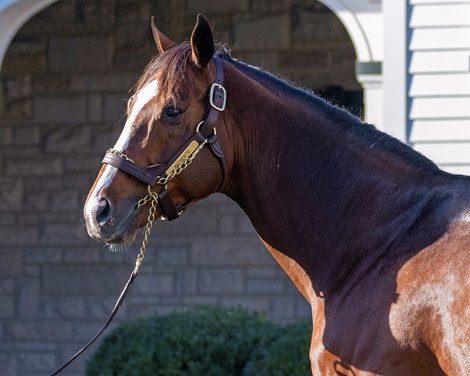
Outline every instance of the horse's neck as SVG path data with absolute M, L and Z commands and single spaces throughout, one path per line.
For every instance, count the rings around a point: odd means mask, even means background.
M 414 217 L 409 215 L 410 207 L 418 214 L 427 204 L 426 197 L 410 184 L 402 185 L 412 180 L 415 173 L 403 160 L 393 158 L 371 145 L 366 154 L 357 137 L 337 126 L 327 123 L 325 116 L 306 105 L 303 100 L 295 101 L 293 94 L 285 97 L 274 89 L 263 87 L 239 72 L 233 72 L 231 68 L 227 80 L 228 92 L 236 93 L 231 98 L 230 104 L 235 110 L 227 118 L 232 140 L 236 140 L 232 175 L 233 183 L 228 193 L 246 212 L 260 236 L 267 245 L 292 259 L 302 267 L 311 280 L 316 293 L 327 293 L 337 281 L 354 265 L 371 256 L 371 249 L 384 250 L 404 231 L 413 225 Z

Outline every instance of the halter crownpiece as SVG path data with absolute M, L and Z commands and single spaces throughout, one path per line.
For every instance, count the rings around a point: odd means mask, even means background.
M 212 152 L 218 159 L 221 165 L 223 181 L 225 180 L 226 172 L 226 164 L 222 147 L 217 137 L 215 127 L 221 112 L 225 110 L 227 98 L 227 92 L 223 85 L 224 79 L 224 70 L 223 61 L 219 58 L 214 56 L 213 59 L 215 63 L 215 79 L 210 88 L 209 93 L 209 99 L 204 118 L 196 127 L 195 133 L 174 155 L 169 162 L 156 164 L 146 167 L 139 166 L 131 159 L 120 151 L 113 149 L 108 150 L 102 162 L 104 164 L 108 164 L 117 168 L 136 178 L 140 181 L 152 187 L 157 184 L 165 186 L 158 194 L 159 201 L 165 213 L 164 219 L 173 220 L 179 217 L 183 211 L 183 206 L 177 206 L 171 198 L 166 188 L 167 183 L 189 166 L 193 160 L 206 144 L 209 145 Z

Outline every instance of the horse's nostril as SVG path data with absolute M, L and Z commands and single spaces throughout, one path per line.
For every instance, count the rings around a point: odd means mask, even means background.
M 106 223 L 110 220 L 111 216 L 111 206 L 108 200 L 104 197 L 99 200 L 99 201 L 96 207 L 96 219 L 98 224 L 102 225 Z

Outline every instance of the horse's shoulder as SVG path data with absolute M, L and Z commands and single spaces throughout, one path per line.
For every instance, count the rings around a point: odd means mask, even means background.
M 403 293 L 408 290 L 410 294 L 426 291 L 428 288 L 436 293 L 440 293 L 440 288 L 447 288 L 457 282 L 464 283 L 466 279 L 470 283 L 470 221 L 467 225 L 461 224 L 455 225 L 444 234 L 436 241 L 415 254 L 402 264 L 397 274 L 397 290 Z
M 466 333 L 460 339 L 469 346 L 470 330 L 468 318 L 464 318 L 470 296 L 470 232 L 460 225 L 453 228 L 438 241 L 425 248 L 404 263 L 397 274 L 397 299 L 391 310 L 390 319 L 392 331 L 397 338 L 415 338 L 417 343 L 424 339 L 433 345 L 451 340 L 448 333 Z

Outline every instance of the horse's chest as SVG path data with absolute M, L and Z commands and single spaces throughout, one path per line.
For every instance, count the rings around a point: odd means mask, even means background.
M 384 374 L 384 370 L 396 370 L 399 366 L 405 374 L 413 367 L 402 360 L 403 351 L 400 346 L 390 328 L 390 309 L 396 303 L 397 297 L 393 278 L 382 277 L 384 278 L 365 280 L 344 291 L 344 294 L 327 299 L 322 302 L 322 309 L 318 309 L 314 318 L 314 333 L 311 350 L 312 356 L 312 369 L 314 374 L 321 375 L 350 375 L 377 375 Z M 313 363 L 316 356 L 316 367 Z
M 401 343 L 393 335 L 390 329 L 387 312 L 375 308 L 363 309 L 349 305 L 344 307 L 328 308 L 325 304 L 325 313 L 321 318 L 313 319 L 318 323 L 324 323 L 319 327 L 314 325 L 314 332 L 310 351 L 312 363 L 312 372 L 314 376 L 326 376 L 330 375 L 353 376 L 392 375 L 398 374 L 409 375 L 442 375 L 438 369 L 434 370 L 434 365 L 427 361 L 423 363 L 420 350 L 412 351 L 408 348 L 403 348 Z M 407 338 L 402 338 L 405 342 Z
M 442 372 L 435 362 L 434 355 L 422 346 L 416 319 L 411 308 L 402 302 L 412 289 L 402 290 L 397 284 L 396 273 L 385 274 L 382 269 L 372 273 L 363 280 L 346 288 L 339 294 L 323 300 L 314 313 L 314 334 L 312 340 L 312 370 L 314 375 L 384 375 L 395 374 L 418 375 L 442 375 Z

